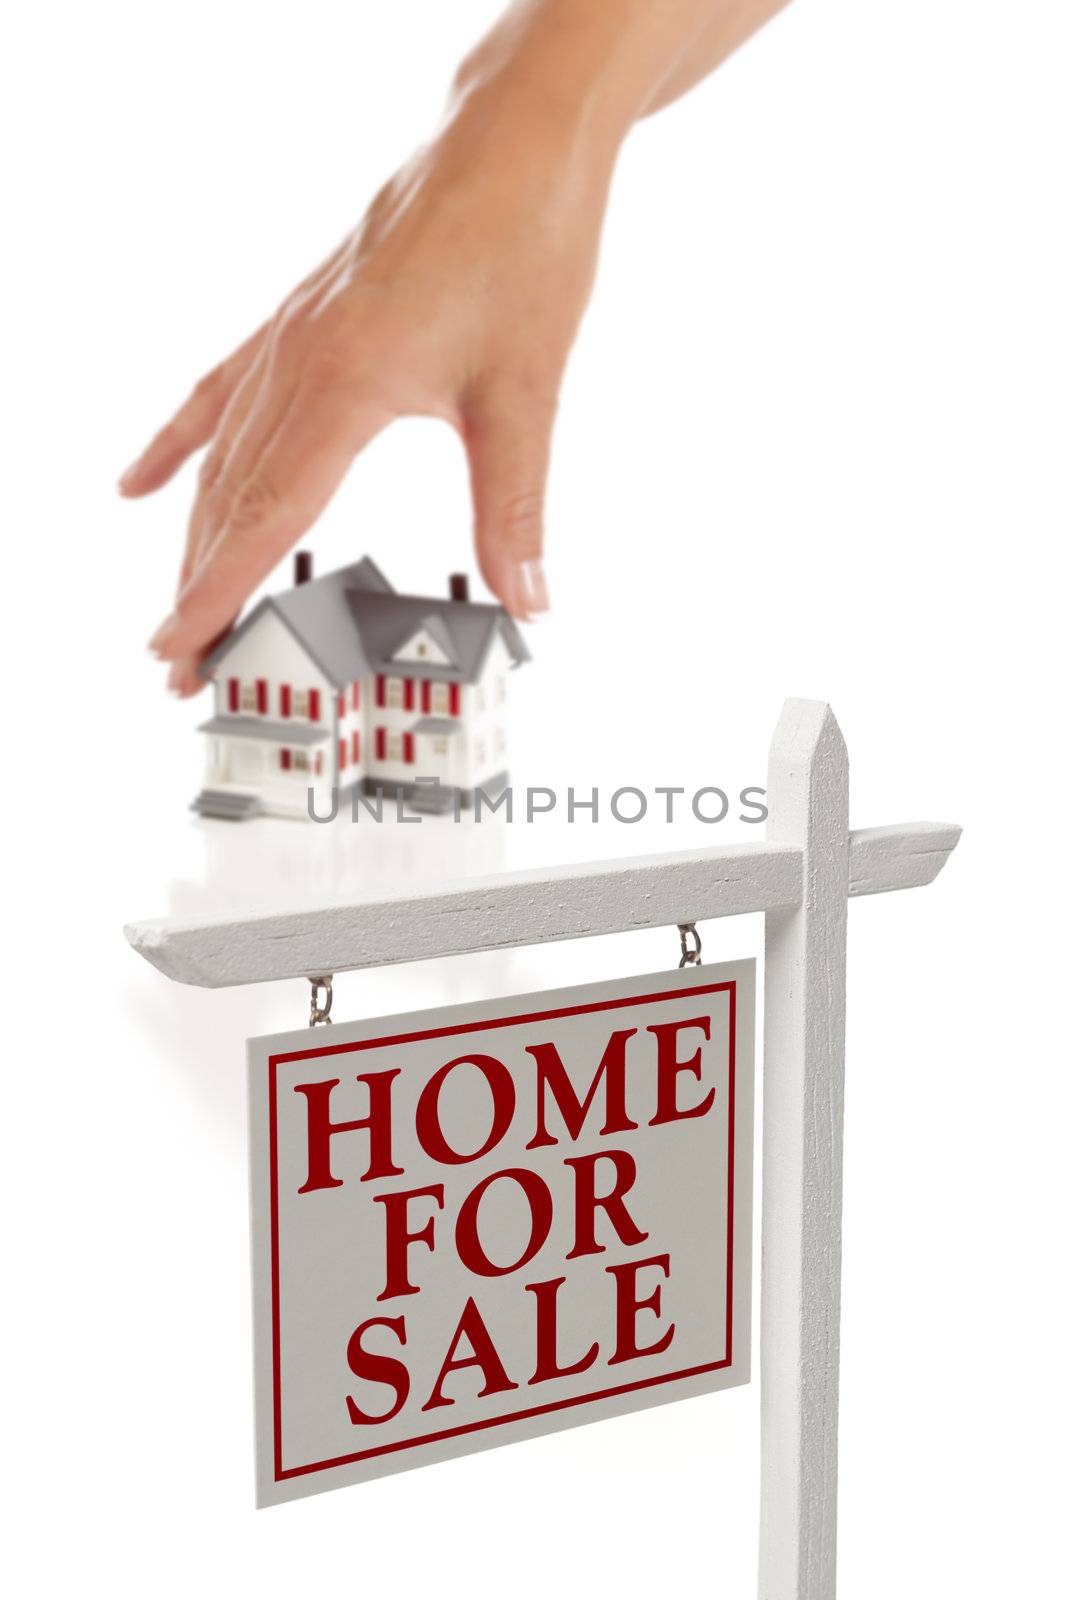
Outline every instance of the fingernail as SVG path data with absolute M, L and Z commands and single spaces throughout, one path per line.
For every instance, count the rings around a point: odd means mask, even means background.
M 159 656 L 163 656 L 179 630 L 179 619 L 176 613 L 171 613 L 160 626 L 152 636 L 148 645 L 149 650 Z
M 518 587 L 524 608 L 531 612 L 543 612 L 549 610 L 549 599 L 546 579 L 543 564 L 540 559 L 535 558 L 522 562 L 517 569 Z

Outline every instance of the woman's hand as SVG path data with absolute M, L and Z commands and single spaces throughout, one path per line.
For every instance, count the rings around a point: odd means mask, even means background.
M 441 135 L 384 188 L 353 235 L 284 302 L 273 319 L 205 378 L 120 481 L 124 495 L 143 496 L 164 484 L 194 450 L 208 444 L 190 522 L 175 609 L 155 633 L 150 648 L 172 664 L 169 685 L 183 695 L 197 691 L 199 662 L 254 589 L 321 513 L 359 451 L 389 422 L 404 415 L 440 416 L 459 430 L 469 457 L 479 563 L 486 582 L 512 614 L 523 619 L 549 604 L 542 566 L 543 505 L 551 428 L 564 364 L 589 291 L 614 150 L 520 100 L 477 89 L 463 97 Z
M 385 187 L 352 237 L 287 299 L 271 321 L 203 380 L 119 483 L 124 495 L 141 496 L 162 486 L 195 449 L 208 445 L 191 518 L 175 609 L 155 633 L 150 646 L 171 665 L 170 686 L 185 695 L 199 688 L 198 664 L 253 590 L 320 514 L 360 449 L 395 417 L 415 414 L 442 417 L 462 434 L 470 464 L 479 563 L 488 586 L 519 619 L 548 607 L 542 566 L 543 506 L 551 427 L 561 375 L 589 291 L 611 171 L 621 142 L 633 121 L 684 93 L 781 7 L 786 0 L 522 0 L 514 0 L 459 73 L 453 105 L 441 134 Z

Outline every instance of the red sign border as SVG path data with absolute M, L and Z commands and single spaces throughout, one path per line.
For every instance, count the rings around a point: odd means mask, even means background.
M 275 1483 L 464 1435 L 730 1367 L 733 1359 L 733 1297 L 735 1178 L 735 1075 L 737 1004 L 736 979 L 507 1017 L 278 1054 L 269 1057 L 269 1158 L 270 1162 L 272 1381 L 274 1461 Z M 726 1353 L 721 1360 L 556 1401 L 317 1462 L 290 1468 L 282 1467 L 280 1313 L 280 1260 L 277 1149 L 277 1067 L 288 1063 L 480 1031 L 723 991 L 730 993 L 727 1183 L 726 1295 Z

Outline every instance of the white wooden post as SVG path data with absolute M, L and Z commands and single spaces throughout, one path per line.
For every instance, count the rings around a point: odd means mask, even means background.
M 802 896 L 797 907 L 769 910 L 766 917 L 761 1364 L 762 1441 L 759 1600 L 832 1600 L 835 1591 L 846 919 L 849 879 L 848 765 L 844 739 L 827 704 L 793 699 L 786 703 L 772 743 L 768 787 L 768 839 L 803 848 Z

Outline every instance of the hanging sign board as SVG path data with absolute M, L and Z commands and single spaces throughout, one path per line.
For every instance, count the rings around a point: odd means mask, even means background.
M 754 962 L 746 961 L 254 1039 L 249 1045 L 258 1503 L 264 1505 L 747 1381 L 749 1375 Z

